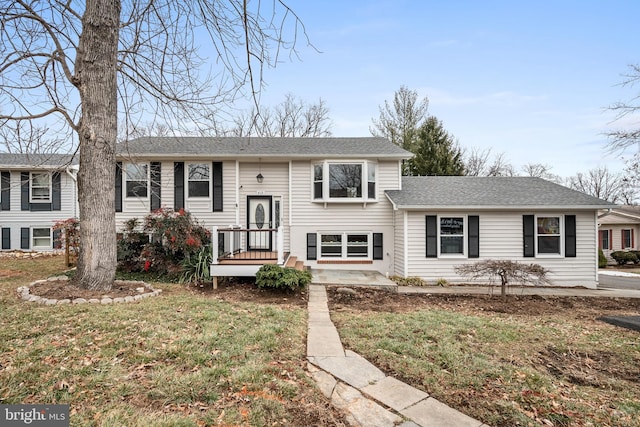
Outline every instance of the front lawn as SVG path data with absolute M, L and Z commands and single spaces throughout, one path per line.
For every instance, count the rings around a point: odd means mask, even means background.
M 596 319 L 602 315 L 639 315 L 640 300 L 624 299 L 531 297 L 510 295 L 504 300 L 500 297 L 443 295 L 393 295 L 382 292 L 359 290 L 355 296 L 329 291 L 331 312 L 345 347 L 357 352 L 387 373 L 423 390 L 452 407 L 491 426 L 640 426 L 640 333 L 607 324 Z
M 306 374 L 306 310 L 304 304 L 290 304 L 290 300 L 304 298 L 303 294 L 269 298 L 280 303 L 249 302 L 225 299 L 224 289 L 217 293 L 201 293 L 176 284 L 153 283 L 154 287 L 163 289 L 161 296 L 129 304 L 45 306 L 21 301 L 16 296 L 15 288 L 62 271 L 63 257 L 49 257 L 30 260 L 0 259 L 0 404 L 57 403 L 71 404 L 71 426 L 197 426 L 232 425 L 275 426 L 342 425 L 343 419 L 329 404 Z

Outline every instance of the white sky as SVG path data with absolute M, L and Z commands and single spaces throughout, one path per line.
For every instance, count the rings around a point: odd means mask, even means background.
M 267 86 L 262 95 L 261 105 L 276 105 L 289 92 L 311 104 L 322 98 L 330 109 L 334 136 L 370 136 L 371 119 L 379 116 L 379 107 L 403 85 L 429 99 L 429 113 L 442 120 L 445 128 L 458 139 L 463 148 L 491 149 L 494 154 L 504 153 L 507 160 L 517 168 L 527 163 L 550 164 L 553 173 L 564 177 L 605 165 L 615 172 L 622 171 L 622 163 L 616 154 L 607 154 L 605 132 L 611 128 L 613 116 L 607 107 L 617 101 L 630 100 L 640 89 L 619 86 L 630 64 L 640 62 L 640 0 L 523 2 L 517 1 L 328 0 L 318 1 L 291 0 L 287 3 L 300 16 L 317 51 L 300 44 L 300 60 L 285 58 L 276 68 L 265 71 Z

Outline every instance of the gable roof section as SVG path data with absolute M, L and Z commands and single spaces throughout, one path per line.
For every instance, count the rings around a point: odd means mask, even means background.
M 640 206 L 630 206 L 626 205 L 624 206 L 617 206 L 616 208 L 603 212 L 597 217 L 600 224 L 640 224 Z
M 613 208 L 614 204 L 539 178 L 531 177 L 482 177 L 460 176 L 429 176 L 425 177 L 402 177 L 402 190 L 386 190 L 386 194 L 395 207 L 401 209 L 454 209 L 471 208 L 475 210 L 548 208 L 599 209 Z
M 63 168 L 67 166 L 74 166 L 78 165 L 78 160 L 76 156 L 65 154 L 50 153 L 46 154 L 38 153 L 0 153 L 0 168 L 19 170 L 34 169 L 56 169 Z
M 387 139 L 376 137 L 345 137 L 283 138 L 261 137 L 142 137 L 117 145 L 117 154 L 121 157 L 179 158 L 191 158 L 214 157 L 219 159 L 228 158 L 267 158 L 287 159 L 354 158 L 380 158 L 401 160 L 413 157 L 411 153 L 391 143 Z

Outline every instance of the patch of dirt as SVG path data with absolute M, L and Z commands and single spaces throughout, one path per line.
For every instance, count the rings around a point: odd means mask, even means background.
M 294 292 L 282 290 L 270 289 L 260 289 L 255 284 L 255 279 L 251 278 L 234 278 L 220 281 L 217 289 L 213 289 L 212 285 L 208 284 L 203 286 L 193 286 L 189 287 L 190 291 L 205 296 L 219 299 L 231 302 L 248 302 L 255 303 L 274 304 L 305 308 L 307 307 L 307 289 L 298 290 Z
M 152 292 L 154 290 L 139 282 L 123 281 L 115 281 L 113 288 L 108 291 L 96 291 L 80 288 L 67 281 L 48 281 L 36 283 L 29 287 L 29 292 L 40 297 L 59 300 L 83 298 L 87 300 L 94 298 L 100 299 L 105 296 L 109 296 L 110 298 L 114 298 L 138 295 L 144 293 Z M 141 293 L 138 288 L 144 288 Z
M 600 316 L 614 313 L 619 314 L 637 314 L 640 310 L 640 299 L 624 298 L 578 297 L 565 297 L 525 295 L 507 295 L 506 299 L 498 295 L 493 296 L 483 295 L 423 294 L 398 294 L 367 288 L 358 288 L 354 294 L 337 292 L 335 288 L 329 286 L 328 291 L 330 310 L 350 310 L 384 312 L 405 312 L 433 308 L 453 310 L 467 313 L 490 312 L 522 316 L 566 315 L 574 319 L 595 319 Z

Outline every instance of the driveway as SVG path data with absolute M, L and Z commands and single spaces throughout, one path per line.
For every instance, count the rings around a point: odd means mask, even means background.
M 623 289 L 640 290 L 640 275 L 632 273 L 623 272 L 612 270 L 599 270 L 598 274 L 599 282 L 598 288 L 612 288 Z

